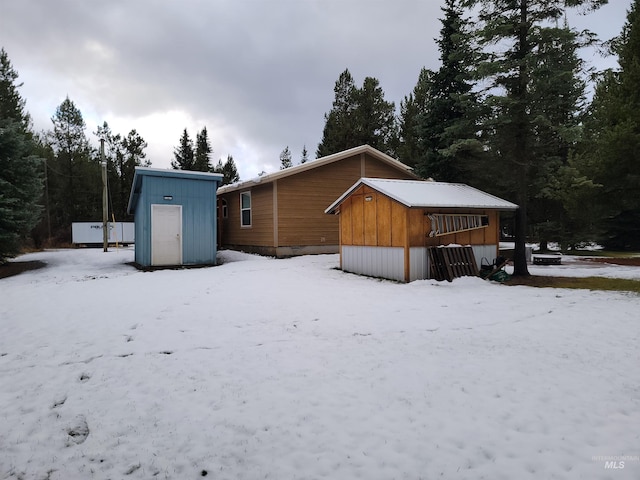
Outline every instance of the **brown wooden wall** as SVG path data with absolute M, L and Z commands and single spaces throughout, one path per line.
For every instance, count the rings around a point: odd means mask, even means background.
M 425 213 L 434 214 L 432 213 L 455 214 L 466 214 L 487 215 L 489 220 L 489 225 L 485 228 L 436 237 L 430 237 L 426 238 L 426 245 L 431 246 L 452 244 L 469 245 L 498 245 L 499 241 L 499 212 L 494 210 L 475 210 L 453 209 L 430 209 Z M 431 227 L 429 219 L 425 215 L 425 236 L 431 231 Z
M 244 189 L 220 195 L 228 203 L 228 218 L 222 220 L 222 245 L 283 247 L 297 246 L 339 245 L 339 220 L 337 216 L 324 214 L 324 210 L 363 176 L 378 178 L 415 179 L 411 174 L 397 169 L 366 154 L 358 154 L 351 157 L 289 176 L 280 178 L 270 183 L 251 187 L 252 197 L 252 220 L 253 224 L 251 228 L 240 228 L 239 195 Z M 277 205 L 277 217 L 274 222 L 274 188 Z M 274 223 L 278 229 L 274 236 Z
M 338 219 L 334 216 L 325 214 L 324 210 L 360 178 L 361 165 L 359 157 L 353 157 L 334 163 L 330 164 L 277 180 L 278 204 L 278 240 L 279 246 L 303 245 L 335 245 L 339 244 L 338 231 Z
M 254 186 L 250 189 L 234 191 L 221 195 L 220 198 L 227 201 L 228 217 L 222 220 L 222 245 L 238 245 L 273 246 L 273 203 L 272 184 Z M 240 193 L 251 190 L 252 222 L 252 227 L 240 227 Z
M 415 180 L 416 178 L 403 171 L 397 169 L 386 163 L 384 163 L 366 154 L 364 156 L 364 173 L 361 177 L 396 179 L 400 179 Z M 354 179 L 348 187 L 352 186 L 361 176 L 358 176 L 358 178 Z M 337 197 L 329 203 L 331 203 L 339 197 Z M 347 190 L 345 188 L 342 193 Z
M 472 245 L 498 244 L 499 220 L 498 212 L 491 210 L 435 209 L 411 209 L 368 187 L 363 185 L 350 195 L 340 206 L 340 214 L 341 244 L 359 246 L 399 246 L 432 246 L 453 244 Z M 480 214 L 489 216 L 489 226 L 486 228 L 437 237 L 427 237 L 432 227 L 426 213 L 443 213 Z M 365 199 L 371 197 L 370 202 Z

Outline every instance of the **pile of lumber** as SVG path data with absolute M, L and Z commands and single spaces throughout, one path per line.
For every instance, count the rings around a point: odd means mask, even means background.
M 434 247 L 428 248 L 428 252 L 430 264 L 430 278 L 437 280 L 444 280 L 451 281 L 455 278 L 466 276 L 478 276 L 478 269 L 472 247 L 468 246 L 464 246 L 448 247 Z

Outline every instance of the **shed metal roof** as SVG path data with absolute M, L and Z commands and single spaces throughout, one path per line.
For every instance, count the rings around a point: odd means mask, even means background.
M 362 185 L 366 185 L 410 208 L 430 207 L 435 208 L 465 208 L 507 210 L 514 210 L 519 207 L 515 204 L 477 189 L 464 184 L 427 181 L 362 178 L 325 210 L 325 213 L 334 213 L 341 203 L 358 188 Z
M 128 213 L 133 214 L 139 197 L 142 183 L 142 177 L 147 176 L 151 176 L 184 179 L 190 179 L 210 181 L 214 181 L 220 184 L 224 175 L 217 173 L 212 173 L 196 171 L 192 171 L 169 169 L 159 169 L 147 167 L 136 167 L 127 209 Z

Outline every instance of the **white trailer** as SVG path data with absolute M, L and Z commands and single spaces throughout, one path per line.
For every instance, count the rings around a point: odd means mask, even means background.
M 72 244 L 103 244 L 103 226 L 102 222 L 74 222 L 72 225 Z M 109 222 L 108 227 L 109 231 L 108 240 L 109 244 L 131 244 L 135 243 L 135 230 L 133 222 Z

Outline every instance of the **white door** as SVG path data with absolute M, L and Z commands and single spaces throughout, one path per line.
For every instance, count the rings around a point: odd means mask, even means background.
M 182 264 L 182 205 L 167 205 L 151 204 L 151 266 L 176 265 Z

